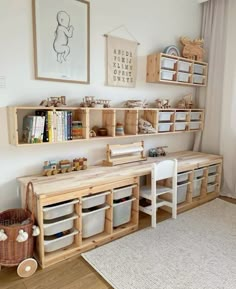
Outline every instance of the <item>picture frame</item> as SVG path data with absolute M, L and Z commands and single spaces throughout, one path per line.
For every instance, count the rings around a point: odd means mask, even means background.
M 35 67 L 35 78 L 40 80 L 55 81 L 59 81 L 75 83 L 89 84 L 90 80 L 90 3 L 86 1 L 82 0 L 32 0 L 33 16 L 34 59 Z

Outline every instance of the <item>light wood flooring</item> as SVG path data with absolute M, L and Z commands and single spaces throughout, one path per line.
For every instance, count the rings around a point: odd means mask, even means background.
M 77 256 L 64 261 L 43 270 L 39 268 L 36 273 L 32 276 L 28 278 L 22 279 L 18 276 L 16 272 L 16 268 L 3 268 L 0 274 L 0 289 L 109 289 L 113 289 L 81 256 Z M 150 226 L 150 218 L 148 215 L 140 213 L 140 224 L 139 229 L 142 229 L 146 227 Z M 170 217 L 170 214 L 164 211 L 160 210 L 158 212 L 158 223 Z M 236 204 L 236 200 L 230 199 L 225 197 L 221 197 L 221 199 L 231 202 Z

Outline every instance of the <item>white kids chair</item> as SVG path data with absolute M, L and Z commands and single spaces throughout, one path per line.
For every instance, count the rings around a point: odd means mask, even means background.
M 147 214 L 151 215 L 152 219 L 152 227 L 156 228 L 156 213 L 158 208 L 162 206 L 167 206 L 172 208 L 172 218 L 176 219 L 177 213 L 177 162 L 176 158 L 171 160 L 166 160 L 156 163 L 152 164 L 151 179 L 151 186 L 142 186 L 140 189 L 140 197 L 147 199 L 151 201 L 151 205 L 147 206 L 139 206 L 139 210 Z M 157 185 L 157 181 L 166 179 L 168 178 L 172 178 L 171 186 L 163 186 Z M 171 202 L 157 197 L 166 193 L 172 194 Z

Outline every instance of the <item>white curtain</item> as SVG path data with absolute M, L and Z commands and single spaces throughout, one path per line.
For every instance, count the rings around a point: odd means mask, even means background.
M 203 4 L 202 33 L 205 43 L 205 48 L 208 56 L 209 70 L 208 85 L 205 91 L 197 90 L 197 97 L 200 103 L 206 93 L 205 102 L 206 113 L 205 120 L 205 127 L 202 135 L 197 137 L 194 148 L 198 147 L 201 151 L 209 153 L 220 154 L 223 156 L 223 184 L 221 194 L 227 196 L 236 198 L 236 52 L 236 33 L 235 29 L 236 25 L 236 0 L 210 0 Z

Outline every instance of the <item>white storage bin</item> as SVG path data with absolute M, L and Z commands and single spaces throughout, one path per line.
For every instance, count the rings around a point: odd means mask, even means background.
M 159 122 L 158 128 L 158 132 L 169 132 L 170 130 L 170 126 L 171 128 L 172 123 L 162 123 L 160 124 Z
M 108 191 L 106 192 L 100 193 L 95 195 L 87 196 L 83 197 L 82 200 L 82 208 L 85 209 L 104 204 L 106 200 L 106 195 L 110 194 L 110 191 Z
M 200 120 L 201 118 L 201 112 L 192 112 L 191 111 L 190 116 L 191 121 Z
M 180 123 L 175 123 L 175 131 L 184 131 L 186 128 L 186 123 L 182 122 L 178 122 Z
M 177 81 L 182 82 L 189 82 L 189 80 L 190 74 L 186 73 L 179 72 L 177 75 Z
M 177 73 L 173 71 L 163 70 L 161 70 L 161 79 L 164 80 L 172 80 L 174 79 L 174 75 Z
M 162 57 L 161 60 L 161 68 L 172 69 L 174 69 L 174 66 L 177 61 L 176 59 L 169 58 L 165 57 Z
M 204 81 L 205 77 L 201 75 L 194 74 L 193 77 L 193 83 L 200 84 L 204 84 Z
M 114 203 L 113 206 L 113 226 L 116 227 L 129 222 L 131 218 L 131 214 L 132 202 L 133 201 L 136 199 L 134 198 L 131 199 L 120 203 Z
M 204 169 L 202 168 L 198 169 L 195 169 L 194 172 L 194 179 L 197 179 L 202 178 L 204 173 Z
M 132 186 L 128 186 L 114 189 L 113 192 L 113 200 L 117 200 L 128 197 L 132 195 L 132 189 L 137 186 L 135 185 L 130 185 Z
M 98 234 L 104 231 L 105 223 L 105 212 L 109 207 L 108 205 L 106 206 L 101 208 L 90 212 L 83 212 L 82 215 L 82 236 L 83 238 L 87 238 L 94 235 Z
M 178 204 L 186 201 L 187 188 L 188 184 L 181 184 L 183 185 L 179 185 L 177 188 L 177 202 Z
M 216 175 L 217 177 L 216 173 L 215 175 L 208 175 L 208 183 L 215 183 L 216 179 Z
M 201 122 L 190 122 L 189 126 L 190 130 L 199 130 L 201 127 Z
M 216 184 L 208 184 L 207 189 L 207 193 L 211 193 L 216 191 Z
M 190 62 L 182 61 L 178 61 L 178 70 L 181 71 L 186 72 L 190 72 L 191 63 Z
M 206 66 L 198 64 L 194 64 L 193 73 L 197 74 L 201 74 L 202 76 L 204 73 L 204 69 Z
M 212 174 L 216 174 L 217 170 L 217 165 L 211 165 L 213 166 L 209 166 L 208 169 L 208 175 Z
M 194 180 L 193 183 L 193 191 L 192 196 L 193 198 L 199 196 L 200 196 L 201 191 L 202 179 L 198 180 Z
M 177 178 L 177 182 L 178 184 L 183 182 L 187 182 L 189 178 L 189 172 L 185 172 L 183 173 L 178 173 Z
M 177 111 L 175 115 L 176 122 L 177 121 L 186 121 L 187 113 L 188 112 L 179 112 Z
M 44 223 L 43 227 L 44 229 L 44 235 L 46 236 L 50 236 L 58 233 L 61 232 L 72 229 L 74 224 L 74 220 L 79 217 L 75 214 L 74 215 L 66 219 L 63 218 L 65 217 L 61 217 L 53 220 L 53 223 L 52 221 L 48 223 Z
M 161 111 L 160 113 L 159 111 L 159 121 L 171 121 L 171 116 L 175 113 L 173 112 L 165 112 Z
M 54 239 L 44 240 L 44 248 L 45 252 L 52 252 L 57 250 L 68 246 L 72 244 L 74 240 L 74 235 L 78 234 L 78 231 L 74 229 L 75 230 L 71 230 L 70 234 L 63 236 L 59 238 L 57 238 L 55 237 Z
M 47 206 L 43 207 L 43 216 L 44 220 L 49 220 L 61 217 L 62 216 L 68 215 L 73 213 L 74 211 L 74 204 L 78 203 L 80 201 L 78 200 L 71 200 L 73 201 L 68 201 Z

